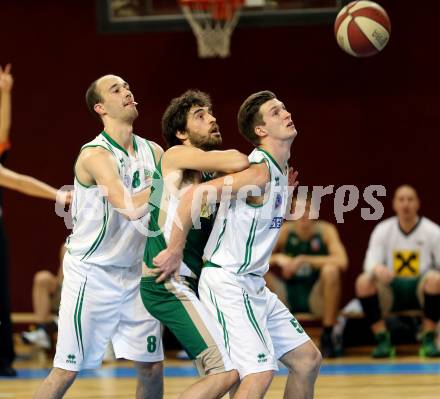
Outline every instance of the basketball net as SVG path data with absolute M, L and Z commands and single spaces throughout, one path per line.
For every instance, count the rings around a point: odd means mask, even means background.
M 220 57 L 223 58 L 230 56 L 230 39 L 239 19 L 239 14 L 243 1 L 241 0 L 180 0 L 180 6 L 185 17 L 188 21 L 197 40 L 198 46 L 198 54 L 200 58 Z

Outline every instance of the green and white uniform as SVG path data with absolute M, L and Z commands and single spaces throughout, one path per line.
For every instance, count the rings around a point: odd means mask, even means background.
M 169 190 L 162 177 L 161 160 L 153 177 L 153 185 L 150 200 L 149 238 L 145 247 L 144 257 L 143 276 L 141 282 L 141 295 L 145 306 L 150 313 L 170 329 L 180 342 L 191 358 L 195 360 L 196 366 L 201 374 L 214 374 L 234 369 L 224 346 L 223 339 L 215 321 L 207 311 L 197 296 L 197 285 L 203 262 L 203 251 L 211 230 L 214 216 L 215 207 L 203 207 L 200 217 L 200 226 L 192 227 L 188 234 L 180 270 L 180 282 L 173 277 L 162 283 L 158 284 L 154 281 L 158 276 L 152 273 L 154 257 L 167 247 L 179 202 L 179 193 L 174 193 Z M 209 175 L 202 174 L 202 180 L 209 180 Z
M 271 155 L 257 147 L 249 156 L 250 163 L 266 163 L 270 173 L 270 181 L 266 188 L 265 202 L 261 206 L 250 205 L 239 195 L 227 205 L 221 203 L 212 232 L 205 249 L 205 256 L 208 261 L 203 269 L 199 285 L 199 294 L 202 301 L 217 319 L 222 329 L 232 360 L 237 367 L 242 379 L 248 374 L 270 370 L 277 370 L 277 359 L 310 339 L 289 311 L 276 296 L 265 287 L 264 275 L 269 267 L 269 260 L 285 215 L 288 197 L 288 181 L 286 168 L 281 169 Z
M 391 292 L 386 292 L 382 286 L 379 293 L 383 309 L 395 311 L 420 308 L 423 299 L 422 288 L 423 278 L 427 271 L 433 268 L 440 268 L 440 226 L 425 217 L 421 217 L 410 233 L 405 233 L 400 227 L 398 218 L 394 216 L 379 223 L 374 229 L 371 235 L 364 263 L 365 272 L 371 272 L 375 265 L 382 264 L 395 272 L 396 276 L 389 287 Z
M 54 366 L 68 370 L 78 371 L 84 369 L 98 368 L 101 364 L 108 341 L 112 341 L 116 357 L 145 362 L 163 360 L 163 351 L 161 341 L 160 323 L 149 314 L 143 306 L 139 292 L 139 281 L 141 276 L 142 254 L 146 239 L 140 227 L 141 220 L 137 223 L 130 222 L 114 209 L 97 185 L 87 186 L 75 178 L 74 186 L 75 190 L 72 205 L 73 231 L 67 240 L 67 251 L 63 263 L 64 277 L 60 306 L 58 340 Z M 120 178 L 130 195 L 142 190 L 151 185 L 151 177 L 155 167 L 154 155 L 149 142 L 133 134 L 134 157 L 129 154 L 104 132 L 81 148 L 102 147 L 113 156 L 118 167 Z
M 285 282 L 287 298 L 292 312 L 311 312 L 317 315 L 321 316 L 323 307 L 322 300 L 322 295 L 320 291 L 320 285 L 317 285 L 320 275 L 320 270 L 312 267 L 310 264 L 304 264 L 299 269 L 290 279 L 283 281 Z M 322 234 L 320 222 L 317 222 L 314 226 L 314 231 L 311 237 L 307 240 L 303 240 L 299 237 L 294 228 L 294 222 L 289 225 L 289 231 L 286 243 L 283 249 L 283 253 L 293 257 L 301 255 L 318 256 L 327 256 L 329 253 Z

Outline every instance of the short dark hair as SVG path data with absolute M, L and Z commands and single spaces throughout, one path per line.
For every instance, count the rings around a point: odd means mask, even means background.
M 237 118 L 238 122 L 238 127 L 241 134 L 254 145 L 260 144 L 260 138 L 255 132 L 255 127 L 259 125 L 264 125 L 263 117 L 260 111 L 260 106 L 276 97 L 273 92 L 265 90 L 253 94 L 244 101 L 239 110 Z
M 100 78 L 91 83 L 86 92 L 86 93 L 85 97 L 87 106 L 91 114 L 98 118 L 101 122 L 102 119 L 100 115 L 94 110 L 94 106 L 99 103 L 103 103 L 103 99 L 97 89 L 97 83 Z
M 208 107 L 212 108 L 211 100 L 208 94 L 197 90 L 188 90 L 180 96 L 172 99 L 162 117 L 162 134 L 166 143 L 168 148 L 172 147 L 172 146 L 181 144 L 181 140 L 176 137 L 178 131 L 183 132 L 186 130 L 187 124 L 187 118 L 189 110 L 194 106 Z

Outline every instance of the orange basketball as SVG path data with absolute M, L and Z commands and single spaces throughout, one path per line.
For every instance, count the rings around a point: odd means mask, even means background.
M 354 1 L 343 7 L 336 17 L 334 28 L 337 41 L 340 47 L 349 54 L 358 57 L 367 57 L 376 54 L 382 50 L 388 42 L 391 31 L 391 24 L 388 16 L 386 12 L 381 6 L 374 2 L 370 1 Z

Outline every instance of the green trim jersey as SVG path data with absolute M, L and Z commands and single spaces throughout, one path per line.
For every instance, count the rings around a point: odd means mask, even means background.
M 384 264 L 394 271 L 397 277 L 417 277 L 422 275 L 427 272 L 430 268 L 440 268 L 440 226 L 425 217 L 420 218 L 418 222 L 413 229 L 409 233 L 405 233 L 400 227 L 398 218 L 394 216 L 379 223 L 374 229 L 371 235 L 364 263 L 364 270 L 368 272 L 372 270 L 376 264 Z
M 246 195 L 252 186 L 245 187 L 236 199 L 231 200 L 230 204 L 222 203 L 219 209 L 212 232 L 205 249 L 205 256 L 208 261 L 208 266 L 219 266 L 229 271 L 240 275 L 253 274 L 262 276 L 268 271 L 270 256 L 278 238 L 281 226 L 284 220 L 288 197 L 288 179 L 286 166 L 283 171 L 270 154 L 257 147 L 249 156 L 249 163 L 258 163 L 265 162 L 270 172 L 270 181 L 266 186 L 263 205 L 253 205 L 246 202 Z
M 147 215 L 136 221 L 128 220 L 112 206 L 103 194 L 104 187 L 99 187 L 95 185 L 87 186 L 81 183 L 75 175 L 72 208 L 73 230 L 67 241 L 67 248 L 71 256 L 83 262 L 103 266 L 130 267 L 142 263 L 142 251 L 146 242 L 145 228 Z M 148 141 L 133 134 L 133 143 L 135 156 L 131 155 L 106 133 L 103 132 L 93 140 L 81 147 L 81 151 L 90 147 L 101 147 L 108 151 L 114 158 L 118 166 L 119 175 L 125 187 L 131 195 L 147 188 L 151 185 L 151 178 L 155 169 L 155 160 L 152 148 Z
M 179 193 L 172 193 L 167 187 L 162 176 L 162 165 L 160 160 L 154 173 L 153 180 L 152 190 L 150 198 L 150 219 L 148 227 L 149 235 L 144 253 L 144 262 L 148 268 L 155 268 L 152 261 L 154 257 L 167 247 L 169 241 L 179 202 Z M 183 259 L 180 269 L 180 275 L 188 277 L 199 278 L 203 264 L 203 251 L 212 228 L 215 210 L 215 206 L 204 206 L 201 212 L 199 226 L 193 226 L 189 231 L 183 253 Z M 207 181 L 213 178 L 211 174 L 202 172 L 202 181 Z

